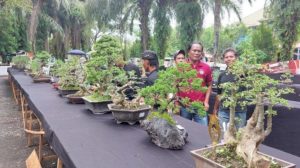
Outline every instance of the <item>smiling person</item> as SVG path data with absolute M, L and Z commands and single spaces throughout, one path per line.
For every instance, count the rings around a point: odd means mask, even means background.
M 196 91 L 197 90 L 182 91 L 177 94 L 181 98 L 189 98 L 190 102 L 199 101 L 197 102 L 202 102 L 204 106 L 206 111 L 208 110 L 209 106 L 209 99 L 211 91 L 212 85 L 212 72 L 209 66 L 205 63 L 201 61 L 203 58 L 204 54 L 203 50 L 203 46 L 201 43 L 197 42 L 193 42 L 188 46 L 187 50 L 188 58 L 187 62 L 191 64 L 191 67 L 197 71 L 197 77 L 203 79 L 202 86 L 206 86 L 208 88 L 206 92 Z M 180 115 L 185 118 L 192 120 L 199 123 L 203 125 L 207 125 L 208 121 L 207 117 L 207 113 L 205 116 L 199 116 L 197 112 L 198 109 L 193 108 L 188 106 L 182 105 L 180 108 Z
M 225 107 L 223 106 L 223 102 L 220 98 L 222 93 L 223 93 L 223 89 L 219 87 L 222 84 L 228 82 L 235 82 L 234 75 L 227 72 L 229 67 L 230 69 L 230 65 L 236 61 L 238 56 L 236 51 L 231 48 L 229 48 L 224 51 L 222 56 L 225 64 L 227 65 L 227 69 L 219 75 L 217 83 L 217 94 L 216 98 L 213 112 L 214 114 L 218 114 L 219 122 L 224 132 L 227 128 L 227 125 L 229 121 L 230 113 L 229 107 Z M 235 115 L 235 118 L 237 118 L 237 122 L 235 124 L 237 128 L 237 129 L 242 127 L 245 126 L 246 122 L 246 109 L 243 109 L 237 104 Z M 239 91 L 243 91 L 243 88 L 239 88 Z

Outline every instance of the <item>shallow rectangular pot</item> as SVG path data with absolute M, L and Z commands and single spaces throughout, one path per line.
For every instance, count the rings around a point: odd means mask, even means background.
M 67 95 L 66 97 L 70 103 L 75 104 L 84 104 L 84 101 L 82 97 L 80 96 L 74 96 L 71 94 Z
M 66 90 L 59 88 L 58 87 L 59 95 L 63 97 L 67 95 L 76 93 L 78 90 Z
M 210 147 L 204 148 L 191 151 L 191 153 L 195 162 L 195 168 L 225 168 L 225 166 L 223 166 L 213 161 L 202 156 L 201 154 L 207 151 L 213 150 L 211 149 L 213 148 L 212 146 Z M 260 154 L 270 158 L 274 161 L 284 166 L 281 168 L 296 168 L 296 165 L 280 159 L 274 157 L 260 152 L 257 152 Z M 220 144 L 216 146 L 221 146 L 225 144 Z
M 93 102 L 88 99 L 84 97 L 81 99 L 83 99 L 85 104 L 86 108 L 92 112 L 94 114 L 103 114 L 109 112 L 110 112 L 110 111 L 107 106 L 109 104 L 113 102 L 111 101 L 105 101 L 97 102 Z
M 148 115 L 149 112 L 151 108 L 152 107 L 148 105 L 144 105 L 139 109 L 134 109 L 132 110 L 128 109 L 114 108 L 117 106 L 113 104 L 108 104 L 108 107 L 112 113 L 114 118 L 117 122 L 119 124 L 123 122 L 125 122 L 131 125 L 136 124 L 134 123 L 141 121 L 139 120 L 144 120 Z

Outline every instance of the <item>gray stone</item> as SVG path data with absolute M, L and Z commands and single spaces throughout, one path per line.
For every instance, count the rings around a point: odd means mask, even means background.
M 183 127 L 176 125 L 170 125 L 166 120 L 159 118 L 153 118 L 151 121 L 147 120 L 143 120 L 141 123 L 141 127 L 146 131 L 151 138 L 152 142 L 158 146 L 162 148 L 173 149 L 182 149 L 183 147 L 187 142 L 188 133 L 186 131 Z

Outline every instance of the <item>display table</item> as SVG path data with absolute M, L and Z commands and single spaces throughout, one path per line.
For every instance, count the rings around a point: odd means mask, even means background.
M 30 107 L 42 122 L 46 135 L 47 140 L 62 161 L 66 167 L 91 168 L 97 167 L 106 168 L 163 168 L 185 168 L 194 167 L 194 162 L 190 153 L 191 150 L 198 149 L 204 147 L 210 143 L 207 127 L 198 124 L 177 116 L 175 118 L 179 124 L 186 128 L 189 134 L 188 141 L 183 150 L 171 150 L 159 148 L 151 142 L 149 137 L 146 132 L 137 125 L 132 126 L 125 124 L 116 124 L 111 114 L 98 115 L 94 115 L 86 109 L 84 105 L 67 104 L 67 100 L 58 96 L 58 92 L 53 89 L 50 84 L 44 83 L 35 84 L 30 77 L 21 72 L 10 69 L 8 71 L 11 76 L 13 81 L 17 84 L 28 99 Z M 300 158 L 273 148 L 262 145 L 262 151 L 295 164 L 300 165 Z

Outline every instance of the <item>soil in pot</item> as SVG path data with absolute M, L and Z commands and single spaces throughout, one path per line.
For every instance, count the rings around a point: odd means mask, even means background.
M 214 147 L 202 148 L 204 149 L 196 150 L 191 152 L 196 162 L 196 168 L 200 168 L 204 167 L 211 168 L 247 168 L 247 165 L 243 158 L 236 155 L 236 145 L 230 145 L 226 144 L 228 145 L 219 145 L 215 146 L 215 151 L 213 149 Z M 276 158 L 272 158 L 271 156 L 266 155 L 262 153 L 258 153 L 265 156 L 266 156 L 270 158 L 271 164 L 270 168 L 293 168 L 294 164 L 289 163 Z

